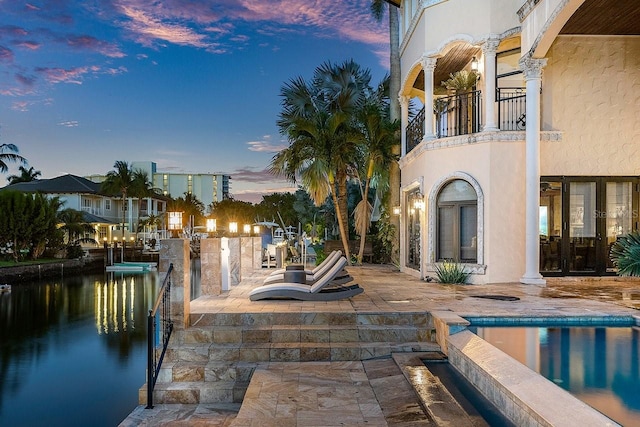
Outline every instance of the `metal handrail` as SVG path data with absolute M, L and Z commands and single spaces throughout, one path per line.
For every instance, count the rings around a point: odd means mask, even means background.
M 147 327 L 148 354 L 147 363 L 147 409 L 153 408 L 153 392 L 173 328 L 173 321 L 171 320 L 170 305 L 171 275 L 173 268 L 173 264 L 171 263 L 164 279 L 153 309 L 149 311 Z M 162 350 L 159 356 L 156 351 L 156 339 L 162 339 Z M 160 331 L 162 332 L 160 336 L 156 336 Z M 158 319 L 158 313 L 161 313 Z
M 505 87 L 496 89 L 496 100 L 498 104 L 498 124 L 500 129 L 504 131 L 519 131 L 526 130 L 526 88 L 520 87 Z

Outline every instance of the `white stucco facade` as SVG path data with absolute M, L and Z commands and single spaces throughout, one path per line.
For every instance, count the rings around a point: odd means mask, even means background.
M 541 179 L 563 180 L 563 220 L 556 226 L 559 240 L 590 244 L 599 249 L 597 262 L 603 265 L 606 247 L 600 243 L 600 232 L 579 239 L 563 230 L 568 229 L 569 202 L 576 203 L 577 192 L 569 198 L 570 180 L 601 182 L 604 190 L 606 178 L 633 181 L 640 173 L 640 36 L 560 34 L 562 28 L 584 2 L 579 0 L 516 1 L 512 0 L 425 0 L 401 3 L 401 46 L 403 133 L 413 119 L 407 115 L 407 105 L 426 106 L 422 138 L 416 146 L 409 146 L 410 136 L 404 133 L 401 166 L 401 186 L 406 195 L 418 182 L 426 204 L 420 224 L 420 264 L 407 266 L 407 202 L 402 202 L 400 265 L 404 271 L 419 277 L 433 276 L 433 265 L 442 259 L 439 239 L 450 238 L 441 228 L 439 193 L 449 181 L 461 179 L 477 189 L 477 228 L 473 243 L 477 260 L 464 263 L 474 283 L 522 282 L 543 284 L 541 253 L 540 191 Z M 464 121 L 479 121 L 479 127 L 443 136 L 441 130 L 443 117 L 430 112 L 443 94 L 433 76 L 457 59 L 461 69 L 470 70 L 472 56 L 479 60 L 481 77 L 476 86 L 479 97 L 467 102 L 479 103 L 479 117 L 467 117 L 468 106 L 464 103 Z M 563 260 L 552 275 L 568 275 L 577 265 L 575 247 L 563 242 Z M 508 97 L 493 90 L 504 89 L 518 85 L 521 96 L 516 113 L 507 109 Z M 513 128 L 506 129 L 504 117 L 511 113 Z M 598 274 L 606 270 L 594 267 L 585 274 Z M 611 184 L 606 204 L 615 199 Z M 453 247 L 462 251 L 465 242 Z M 638 198 L 634 192 L 633 202 L 636 207 Z M 462 224 L 453 230 L 460 234 Z M 560 219 L 558 204 L 555 216 Z

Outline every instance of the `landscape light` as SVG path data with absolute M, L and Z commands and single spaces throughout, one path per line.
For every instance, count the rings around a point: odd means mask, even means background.
M 237 233 L 238 231 L 238 223 L 236 222 L 230 222 L 229 225 L 229 232 L 232 233 Z
M 206 220 L 206 228 L 207 232 L 216 232 L 217 230 L 217 220 L 215 219 L 211 219 L 211 218 Z

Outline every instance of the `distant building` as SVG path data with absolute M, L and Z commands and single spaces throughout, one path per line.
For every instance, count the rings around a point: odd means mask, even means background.
M 152 216 L 162 218 L 166 212 L 167 198 L 160 195 L 139 200 L 131 197 L 126 199 L 124 205 L 121 197 L 108 195 L 101 191 L 101 184 L 79 176 L 68 174 L 58 177 L 11 184 L 1 189 L 30 193 L 40 192 L 49 197 L 58 197 L 63 203 L 62 209 L 72 208 L 84 213 L 85 221 L 92 224 L 95 230 L 95 236 L 88 236 L 100 242 L 106 241 L 111 242 L 118 239 L 132 239 L 136 235 L 135 224 L 142 219 Z M 126 213 L 123 221 L 123 209 Z
M 156 166 L 155 162 L 145 161 L 147 162 L 132 162 L 132 169 L 146 171 L 153 184 L 153 187 L 161 190 L 164 195 L 174 198 L 183 197 L 185 193 L 192 194 L 207 207 L 212 203 L 221 201 L 229 198 L 230 181 L 231 176 L 222 174 L 184 173 L 162 172 L 158 172 Z

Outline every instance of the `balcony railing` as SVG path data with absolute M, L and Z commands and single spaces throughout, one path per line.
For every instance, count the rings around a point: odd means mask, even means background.
M 419 144 L 422 140 L 424 135 L 425 115 L 425 108 L 422 108 L 420 111 L 408 125 L 406 131 L 406 149 L 408 153 Z
M 435 99 L 434 104 L 435 134 L 437 138 L 443 138 L 481 132 L 481 122 L 482 100 L 480 91 L 474 91 L 465 94 L 449 96 Z M 521 131 L 526 129 L 526 88 L 498 88 L 496 92 L 496 101 L 498 105 L 498 125 L 501 130 L 510 131 Z M 406 127 L 406 149 L 408 153 L 421 142 L 424 136 L 425 109 L 423 108 Z
M 526 92 L 525 88 L 498 88 L 496 98 L 498 105 L 498 125 L 501 130 L 520 131 L 526 129 Z
M 455 95 L 436 99 L 434 103 L 434 107 L 436 120 L 436 136 L 439 138 L 463 135 L 479 132 L 481 128 L 480 117 L 481 119 L 481 91 L 473 91 L 468 93 Z

